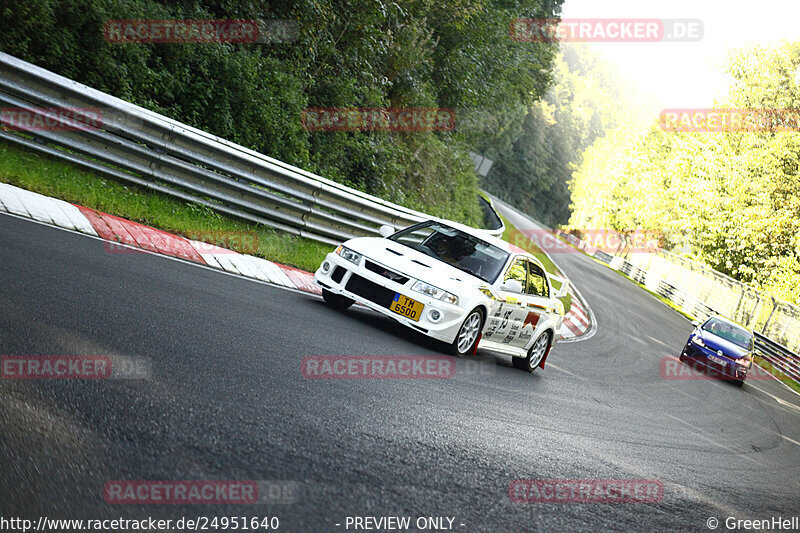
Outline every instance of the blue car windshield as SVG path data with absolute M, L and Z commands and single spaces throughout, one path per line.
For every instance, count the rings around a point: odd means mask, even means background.
M 748 350 L 752 350 L 753 340 L 752 334 L 743 328 L 712 317 L 702 327 L 702 329 L 722 338 L 740 347 Z
M 509 253 L 474 236 L 438 222 L 428 221 L 402 230 L 388 237 L 391 240 L 400 243 L 453 266 L 485 281 L 491 283 L 498 277 L 508 257 Z

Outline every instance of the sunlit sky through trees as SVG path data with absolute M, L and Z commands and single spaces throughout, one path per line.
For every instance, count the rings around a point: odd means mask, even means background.
M 663 107 L 704 107 L 724 99 L 729 82 L 722 70 L 728 49 L 740 47 L 748 43 L 770 44 L 782 39 L 791 40 L 800 37 L 796 19 L 800 9 L 796 2 L 784 0 L 762 0 L 756 4 L 732 2 L 724 0 L 680 0 L 658 1 L 624 0 L 565 0 L 562 12 L 562 18 L 665 18 L 700 19 L 704 23 L 704 38 L 698 42 L 630 43 L 590 43 L 590 47 L 619 68 L 621 73 L 658 98 Z

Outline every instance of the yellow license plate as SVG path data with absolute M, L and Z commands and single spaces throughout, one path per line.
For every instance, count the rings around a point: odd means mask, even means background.
M 396 313 L 418 322 L 425 305 L 419 302 L 398 293 L 396 293 L 393 300 L 390 304 L 389 309 Z

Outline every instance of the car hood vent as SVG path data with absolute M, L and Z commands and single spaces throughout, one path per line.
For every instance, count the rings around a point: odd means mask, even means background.
M 405 255 L 397 251 L 387 247 L 386 250 L 398 256 L 402 256 Z
M 411 262 L 413 262 L 423 266 L 427 268 L 432 268 L 431 266 L 427 264 L 422 262 L 415 259 L 411 259 Z

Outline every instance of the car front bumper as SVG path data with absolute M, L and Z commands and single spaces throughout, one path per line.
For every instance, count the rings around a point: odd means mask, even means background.
M 699 346 L 689 340 L 683 351 L 682 355 L 690 361 L 707 369 L 714 375 L 718 375 L 724 379 L 743 381 L 746 379 L 748 371 L 750 367 L 742 367 L 733 360 L 725 356 L 719 358 L 727 361 L 724 366 L 709 359 L 709 355 L 717 355 L 709 350 Z
M 448 343 L 452 343 L 468 311 L 456 305 L 452 305 L 411 290 L 411 286 L 418 280 L 409 277 L 403 284 L 367 269 L 364 264 L 368 260 L 384 269 L 401 274 L 398 270 L 377 263 L 363 256 L 357 265 L 344 259 L 335 253 L 329 253 L 314 275 L 315 282 L 332 293 L 347 297 L 386 316 L 393 318 L 402 324 L 438 340 Z M 389 306 L 396 292 L 423 304 L 424 308 L 418 321 L 412 320 L 389 309 Z M 435 310 L 440 314 L 439 320 L 434 320 L 430 313 Z M 326 272 L 323 267 L 326 262 L 330 266 Z

